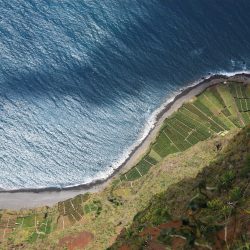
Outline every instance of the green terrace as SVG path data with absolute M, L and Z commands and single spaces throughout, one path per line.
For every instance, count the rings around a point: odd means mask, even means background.
M 141 160 L 137 165 L 124 174 L 120 176 L 120 181 L 133 181 L 141 177 L 147 173 L 151 167 L 168 155 L 171 154 L 184 151 L 200 141 L 205 140 L 214 135 L 225 135 L 229 130 L 243 127 L 250 123 L 250 85 L 232 82 L 226 82 L 210 87 L 205 91 L 185 104 L 177 111 L 164 121 L 164 123 L 156 139 L 145 156 Z
M 250 171 L 250 126 L 247 126 L 233 137 L 222 152 L 208 164 L 204 164 L 204 168 L 190 178 L 182 178 L 180 182 L 172 183 L 165 191 L 156 193 L 150 200 L 145 207 L 133 216 L 133 222 L 128 226 L 124 226 L 115 243 L 107 250 L 128 249 L 190 249 L 203 250 L 208 249 L 249 250 L 250 237 L 249 233 L 250 219 L 250 187 L 249 183 Z M 157 171 L 152 173 L 154 181 L 160 180 L 159 170 L 153 169 Z M 188 158 L 189 151 L 182 154 Z M 150 182 L 150 175 L 145 182 Z M 137 184 L 142 183 L 145 181 L 141 179 Z M 145 188 L 141 188 L 141 192 L 145 192 Z M 206 142 L 201 144 L 208 146 Z M 173 158 L 178 158 L 178 154 Z M 199 148 L 198 144 L 195 148 Z M 166 171 L 162 174 L 166 175 Z M 152 188 L 151 184 L 148 188 Z M 127 185 L 120 185 L 123 187 Z
M 88 201 L 89 197 L 89 194 L 87 193 L 83 195 L 79 195 L 71 199 L 61 202 L 58 203 L 58 208 L 59 216 L 68 218 L 70 222 L 70 224 L 73 224 L 81 220 L 86 212 L 84 208 L 84 204 Z
M 124 203 L 126 203 L 126 191 L 120 195 L 119 193 L 123 188 L 115 190 L 116 185 L 120 183 L 129 186 L 133 186 L 132 182 L 142 177 L 147 174 L 151 167 L 155 165 L 168 155 L 184 151 L 199 142 L 207 139 L 215 135 L 226 135 L 229 130 L 240 128 L 245 126 L 250 123 L 250 85 L 240 83 L 229 82 L 223 83 L 210 87 L 205 91 L 185 104 L 168 118 L 164 122 L 155 140 L 151 145 L 147 152 L 137 164 L 127 172 L 115 179 L 112 183 L 112 190 L 104 200 L 99 197 L 94 197 L 88 193 L 79 195 L 73 198 L 60 202 L 52 208 L 45 207 L 39 209 L 16 212 L 0 210 L 0 244 L 8 242 L 11 250 L 20 244 L 43 242 L 51 233 L 59 234 L 63 230 L 70 228 L 74 225 L 77 227 L 81 224 L 89 220 L 93 221 L 98 217 L 101 221 L 103 216 L 99 216 L 102 212 L 107 213 L 107 208 L 111 208 L 119 211 Z
M 53 229 L 52 221 L 55 216 L 55 213 L 51 212 L 44 211 L 44 212 L 31 213 L 27 214 L 21 214 L 23 213 L 17 214 L 7 213 L 2 215 L 0 221 L 0 242 L 8 238 L 11 240 L 13 238 L 17 238 L 21 240 L 24 240 L 31 243 L 39 238 L 41 239 L 45 237 L 50 233 Z
M 20 240 L 20 242 L 27 242 L 32 243 L 39 239 L 42 239 L 52 232 L 56 230 L 64 229 L 70 227 L 76 223 L 81 221 L 84 217 L 84 215 L 91 214 L 96 217 L 101 213 L 102 209 L 102 205 L 101 201 L 97 200 L 89 200 L 90 195 L 87 193 L 85 194 L 81 194 L 71 199 L 58 203 L 57 207 L 48 210 L 44 207 L 43 211 L 38 211 L 34 210 L 33 212 L 29 211 L 28 212 L 12 213 L 11 212 L 3 213 L 0 210 L 0 243 L 7 239 L 15 241 Z

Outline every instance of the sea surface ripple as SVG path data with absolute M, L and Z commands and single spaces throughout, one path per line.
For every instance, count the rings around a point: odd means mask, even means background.
M 0 182 L 0 188 L 7 189 L 54 187 L 65 187 L 89 182 L 107 176 L 126 156 L 131 146 L 141 139 L 151 125 L 153 111 L 182 88 L 210 72 L 230 72 L 250 69 L 250 1 L 246 0 L 211 1 L 203 0 L 144 0 L 104 0 L 100 1 L 88 0 L 0 0 Z

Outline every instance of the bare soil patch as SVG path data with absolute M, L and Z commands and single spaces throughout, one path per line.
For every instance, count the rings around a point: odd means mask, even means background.
M 84 249 L 89 243 L 93 240 L 94 236 L 92 233 L 85 231 L 84 231 L 80 233 L 75 235 L 69 236 L 63 237 L 65 238 L 60 239 L 59 244 L 60 247 L 67 247 L 68 250 Z

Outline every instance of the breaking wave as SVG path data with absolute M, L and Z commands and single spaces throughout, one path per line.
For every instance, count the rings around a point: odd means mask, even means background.
M 66 187 L 90 182 L 107 177 L 126 159 L 131 152 L 147 135 L 154 125 L 157 115 L 168 102 L 182 90 L 205 75 L 218 74 L 233 74 L 237 71 L 247 71 L 250 67 L 250 4 L 245 1 L 230 1 L 230 4 L 222 2 L 213 4 L 204 1 L 184 1 L 179 0 L 168 2 L 153 0 L 143 1 L 137 0 L 69 1 L 41 1 L 35 0 L 7 2 L 0 0 L 0 142 L 0 188 L 7 189 Z

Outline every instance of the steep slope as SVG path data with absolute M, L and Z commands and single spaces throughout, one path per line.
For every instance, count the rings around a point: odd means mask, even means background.
M 155 164 L 168 155 L 174 153 L 183 151 L 191 147 L 200 141 L 205 140 L 216 134 L 225 134 L 230 130 L 243 127 L 250 123 L 250 85 L 239 82 L 234 82 L 229 81 L 211 87 L 185 104 L 176 112 L 167 119 L 166 119 L 158 136 L 154 143 L 151 146 L 148 152 L 135 167 L 131 169 L 121 177 L 121 179 L 131 181 L 139 178 L 143 175 L 147 173 L 150 167 Z
M 223 153 L 213 162 L 209 166 L 204 168 L 195 178 L 187 178 L 171 186 L 164 192 L 152 198 L 147 208 L 140 212 L 134 217 L 132 225 L 128 228 L 124 228 L 114 245 L 109 249 L 163 249 L 167 246 L 172 249 L 249 249 L 250 235 L 250 126 L 249 126 L 236 135 Z
M 188 177 L 195 177 L 199 172 L 219 155 L 225 158 L 224 149 L 235 133 L 250 122 L 250 85 L 230 82 L 227 84 L 219 84 L 209 88 L 200 95 L 185 103 L 181 108 L 165 121 L 156 139 L 151 145 L 146 155 L 142 157 L 141 161 L 127 172 L 115 177 L 105 190 L 91 194 L 84 194 L 62 202 L 51 208 L 47 207 L 32 210 L 10 211 L 0 211 L 0 249 L 61 249 L 65 247 L 72 249 L 82 248 L 95 249 L 104 249 L 112 245 L 122 229 L 129 227 L 135 214 L 145 209 L 152 197 L 164 191 L 172 185 Z M 182 197 L 183 190 L 181 189 L 176 203 L 184 201 L 185 196 Z M 177 212 L 182 206 L 177 203 Z M 179 214 L 184 211 L 184 207 Z

